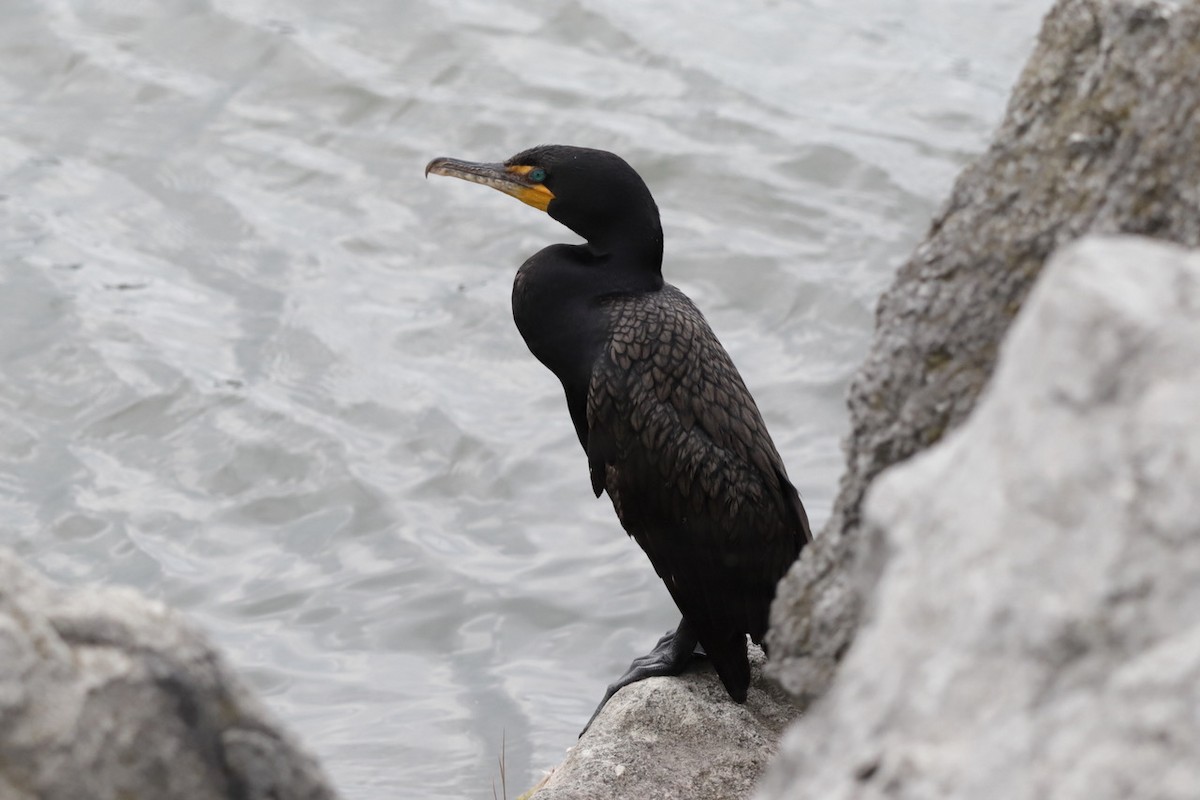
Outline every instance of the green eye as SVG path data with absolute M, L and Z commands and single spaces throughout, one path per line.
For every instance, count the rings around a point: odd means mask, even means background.
M 545 170 L 541 168 L 534 168 L 527 174 L 527 178 L 531 181 L 536 183 L 540 183 L 544 181 L 547 175 Z

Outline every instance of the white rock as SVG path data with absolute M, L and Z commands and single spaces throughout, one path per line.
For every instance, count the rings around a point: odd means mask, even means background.
M 869 545 L 857 572 L 868 594 L 866 620 L 830 692 L 789 733 L 758 798 L 1045 798 L 1089 800 L 1200 797 L 1200 392 L 1200 254 L 1147 240 L 1092 237 L 1071 247 L 1050 261 L 1002 349 L 997 374 L 966 424 L 930 450 L 882 475 L 867 498 L 865 522 Z

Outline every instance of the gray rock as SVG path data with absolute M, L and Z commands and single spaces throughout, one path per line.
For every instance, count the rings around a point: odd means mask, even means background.
M 7 800 L 115 800 L 130 798 L 169 800 L 323 800 L 336 797 L 313 759 L 279 728 L 232 674 L 208 642 L 175 613 L 130 591 L 110 589 L 65 589 L 51 584 L 20 563 L 11 553 L 0 549 L 0 798 Z
M 778 798 L 1044 798 L 1092 800 L 1147 798 L 1190 800 L 1200 792 L 1200 493 L 1200 253 L 1141 239 L 1090 238 L 1053 258 L 1004 345 L 996 375 L 970 419 L 939 445 L 880 476 L 865 505 L 865 555 L 854 578 L 863 586 L 872 585 L 860 633 L 831 690 L 790 732 L 757 797 Z
M 989 151 L 962 174 L 927 236 L 879 303 L 874 344 L 850 388 L 851 431 L 845 444 L 847 465 L 831 520 L 782 583 L 772 614 L 770 672 L 805 702 L 823 692 L 854 636 L 860 597 L 845 575 L 860 546 L 860 505 L 866 489 L 882 470 L 924 450 L 966 419 L 992 372 L 998 347 L 1051 252 L 1086 233 L 1138 233 L 1193 246 L 1200 244 L 1200 17 L 1200 3 L 1144 0 L 1060 0 L 1046 17 L 1037 47 L 1014 90 L 1004 121 Z
M 569 751 L 566 760 L 528 797 L 532 800 L 596 800 L 642 798 L 661 800 L 723 800 L 748 796 L 777 746 L 783 729 L 798 713 L 785 693 L 762 675 L 763 658 L 760 650 L 751 647 L 752 682 L 745 705 L 732 702 L 710 666 L 705 665 L 677 678 L 651 678 L 624 688 L 612 698 L 586 735 Z

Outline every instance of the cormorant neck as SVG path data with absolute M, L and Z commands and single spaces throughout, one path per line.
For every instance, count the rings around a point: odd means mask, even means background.
M 587 248 L 595 258 L 621 262 L 624 267 L 661 276 L 661 270 L 663 255 L 663 235 L 660 223 L 656 219 L 639 222 L 639 224 L 622 226 L 604 234 L 587 237 Z

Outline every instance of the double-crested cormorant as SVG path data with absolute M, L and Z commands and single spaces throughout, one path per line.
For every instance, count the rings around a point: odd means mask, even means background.
M 811 537 L 807 516 L 754 402 L 732 362 L 695 305 L 661 276 L 663 236 L 657 207 L 644 181 L 623 159 L 606 151 L 566 146 L 538 146 L 500 163 L 475 163 L 437 157 L 425 171 L 491 186 L 545 212 L 586 240 L 585 245 L 552 244 L 529 258 L 516 273 L 512 301 L 515 323 L 532 353 L 561 380 L 578 438 L 586 452 L 594 493 L 607 492 L 624 529 L 644 549 L 683 615 L 680 624 L 609 687 L 596 712 L 621 687 L 649 676 L 680 674 L 700 644 L 732 698 L 744 702 L 750 679 L 746 635 L 761 644 L 777 583 Z

